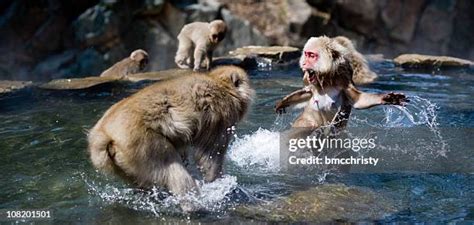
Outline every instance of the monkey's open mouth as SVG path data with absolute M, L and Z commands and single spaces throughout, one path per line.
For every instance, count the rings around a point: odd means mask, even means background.
M 317 78 L 317 76 L 316 71 L 309 69 L 311 70 L 306 70 L 308 81 L 311 83 L 315 83 Z

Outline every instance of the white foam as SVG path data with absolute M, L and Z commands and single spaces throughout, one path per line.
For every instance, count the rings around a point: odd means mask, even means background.
M 236 137 L 229 150 L 228 158 L 236 164 L 236 165 L 245 169 L 252 169 L 252 171 L 271 172 L 277 172 L 279 168 L 279 151 L 280 133 L 275 131 L 260 128 L 252 134 L 240 137 Z

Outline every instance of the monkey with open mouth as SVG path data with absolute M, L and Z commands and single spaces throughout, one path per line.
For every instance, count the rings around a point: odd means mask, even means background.
M 352 109 L 365 109 L 380 105 L 404 105 L 409 101 L 405 95 L 401 93 L 392 93 L 376 94 L 366 93 L 359 90 L 354 86 L 353 77 L 353 69 L 351 65 L 350 54 L 350 50 L 336 40 L 324 36 L 319 37 L 312 37 L 306 43 L 303 49 L 303 53 L 300 59 L 300 67 L 304 73 L 304 79 L 309 85 L 286 96 L 276 104 L 276 112 L 283 113 L 286 107 L 299 103 L 308 102 L 304 110 L 293 123 L 291 127 L 316 129 L 322 126 L 331 125 L 338 127 L 345 127 Z

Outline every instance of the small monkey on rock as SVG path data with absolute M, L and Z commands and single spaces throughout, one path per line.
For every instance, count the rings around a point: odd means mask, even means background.
M 377 94 L 364 93 L 355 87 L 353 81 L 353 68 L 351 64 L 352 53 L 352 49 L 348 49 L 337 40 L 324 36 L 310 38 L 305 44 L 300 62 L 300 66 L 304 73 L 304 79 L 308 82 L 307 86 L 288 95 L 276 104 L 276 112 L 282 112 L 288 106 L 299 103 L 308 102 L 304 110 L 294 122 L 292 126 L 298 128 L 309 128 L 313 130 L 322 126 L 329 125 L 333 125 L 337 127 L 345 127 L 352 108 L 360 109 L 364 109 L 379 105 L 403 105 L 409 101 L 404 94 L 399 93 Z
M 209 23 L 201 22 L 195 22 L 185 25 L 177 37 L 179 42 L 178 49 L 175 57 L 175 61 L 178 67 L 185 69 L 193 68 L 194 71 L 201 71 L 203 60 L 205 64 L 204 69 L 209 70 L 212 63 L 212 56 L 213 52 L 219 43 L 224 39 L 227 29 L 225 22 L 221 20 L 215 20 Z
M 207 74 L 198 73 L 154 84 L 119 102 L 109 108 L 88 134 L 88 149 L 93 166 L 102 171 L 116 174 L 141 187 L 149 187 L 153 185 L 158 185 L 166 188 L 175 195 L 182 196 L 189 192 L 199 192 L 198 187 L 183 163 L 187 156 L 188 147 L 192 145 L 193 153 L 196 164 L 202 173 L 205 181 L 211 182 L 221 175 L 224 158 L 231 135 L 228 129 L 233 126 L 243 118 L 249 108 L 255 91 L 250 86 L 250 81 L 245 71 L 235 66 L 225 66 L 214 69 Z M 183 210 L 191 212 L 191 208 L 182 205 Z
M 99 77 L 109 77 L 119 79 L 123 79 L 127 77 L 127 75 L 142 72 L 148 64 L 148 53 L 141 49 L 139 49 L 132 52 L 130 56 L 118 62 L 108 69 L 103 72 Z

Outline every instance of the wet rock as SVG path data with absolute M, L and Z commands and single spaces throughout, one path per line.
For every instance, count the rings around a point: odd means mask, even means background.
M 445 56 L 433 56 L 429 55 L 411 54 L 402 54 L 394 59 L 395 63 L 404 67 L 466 67 L 474 65 L 472 61 L 453 57 Z
M 284 198 L 268 203 L 259 205 L 243 206 L 238 207 L 235 212 L 241 216 L 254 219 L 261 220 L 279 222 L 313 222 L 320 223 L 336 221 L 341 222 L 354 222 L 364 220 L 369 220 L 371 221 L 381 219 L 388 215 L 397 211 L 395 202 L 384 196 L 368 189 L 357 187 L 350 187 L 338 184 L 325 184 L 308 189 L 310 190 L 296 192 Z
M 255 65 L 260 66 L 259 64 L 264 64 L 263 66 L 287 65 L 294 63 L 298 61 L 301 54 L 300 50 L 297 48 L 285 46 L 272 46 L 268 47 L 262 46 L 245 46 L 247 47 L 238 48 L 234 50 L 229 52 L 230 57 L 225 57 L 218 60 L 218 62 L 226 60 L 230 62 L 233 61 L 234 63 L 241 64 L 242 66 L 247 68 Z
M 61 79 L 59 79 L 50 81 L 50 82 L 37 86 L 41 89 L 52 90 L 78 90 L 85 89 L 109 83 L 117 82 L 118 80 L 102 77 L 86 77 L 84 78 Z
M 176 69 L 167 70 L 154 72 L 141 73 L 133 74 L 128 75 L 125 79 L 118 79 L 111 77 L 89 77 L 81 78 L 65 79 L 61 79 L 53 80 L 47 83 L 37 86 L 41 89 L 52 90 L 83 90 L 102 85 L 120 83 L 127 82 L 150 81 L 160 81 L 170 79 L 177 77 L 191 74 L 192 70 Z
M 12 93 L 12 92 L 20 90 L 31 86 L 33 82 L 29 81 L 20 81 L 4 80 L 0 80 L 0 94 Z
M 153 81 L 161 81 L 178 77 L 191 74 L 192 72 L 191 70 L 181 69 L 169 69 L 171 70 L 167 70 L 155 72 L 139 73 L 135 74 L 131 74 L 127 76 L 127 80 L 134 82 L 142 81 L 146 80 Z

